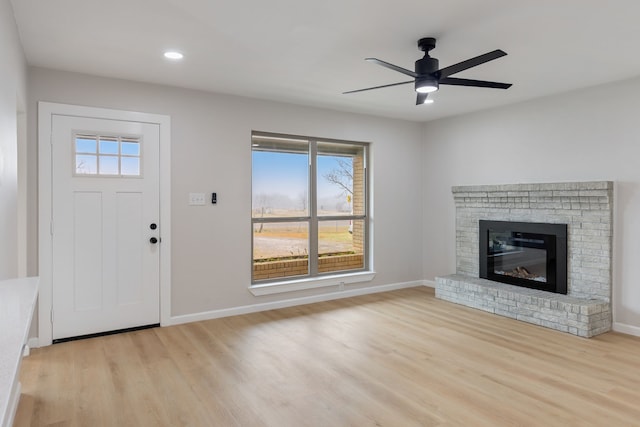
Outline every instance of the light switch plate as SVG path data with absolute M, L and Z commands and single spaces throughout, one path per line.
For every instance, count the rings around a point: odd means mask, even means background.
M 189 193 L 189 205 L 205 205 L 205 194 L 203 193 Z

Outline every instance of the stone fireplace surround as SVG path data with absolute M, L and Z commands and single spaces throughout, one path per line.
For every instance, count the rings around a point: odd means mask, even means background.
M 590 337 L 609 331 L 611 327 L 611 307 L 613 191 L 613 181 L 462 186 L 452 187 L 456 208 L 456 274 L 436 278 L 436 297 L 452 302 L 584 337 Z M 479 240 L 478 223 L 479 219 L 507 221 L 556 223 L 567 224 L 568 234 L 568 294 L 563 295 L 509 285 L 479 278 Z

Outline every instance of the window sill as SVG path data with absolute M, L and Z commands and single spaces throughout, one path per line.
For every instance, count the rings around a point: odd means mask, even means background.
M 369 271 L 364 272 L 352 273 L 294 280 L 279 282 L 273 282 L 265 284 L 257 284 L 249 287 L 249 291 L 255 296 L 259 296 L 303 290 L 325 287 L 338 286 L 342 289 L 345 284 L 359 283 L 371 281 L 375 276 L 375 272 Z

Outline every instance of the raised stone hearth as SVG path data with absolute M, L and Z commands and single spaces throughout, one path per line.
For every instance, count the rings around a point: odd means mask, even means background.
M 436 278 L 436 296 L 441 299 L 492 313 L 584 337 L 591 337 L 609 331 L 611 327 L 611 321 L 610 304 L 604 300 L 579 298 L 532 289 L 524 288 L 498 282 L 458 275 L 452 275 Z
M 456 275 L 436 278 L 436 297 L 449 301 L 535 324 L 585 337 L 589 337 L 611 330 L 611 275 L 613 183 L 607 181 L 591 182 L 465 186 L 452 188 L 456 205 Z M 479 237 L 478 224 L 480 219 L 498 221 L 536 222 L 567 224 L 567 296 L 479 279 Z

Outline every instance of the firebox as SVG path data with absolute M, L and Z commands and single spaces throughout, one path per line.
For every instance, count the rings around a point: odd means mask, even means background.
M 491 280 L 519 286 L 563 294 L 567 294 L 567 224 L 535 223 L 479 220 L 479 250 L 480 256 L 479 263 L 480 277 Z

